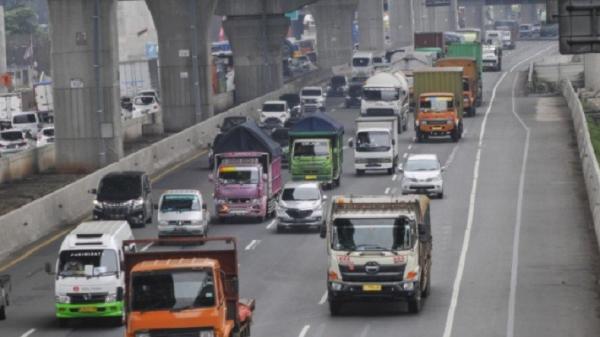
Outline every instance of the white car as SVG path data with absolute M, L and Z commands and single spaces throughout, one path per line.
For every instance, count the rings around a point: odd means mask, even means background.
M 157 216 L 159 237 L 186 236 L 207 236 L 210 216 L 208 212 L 201 193 L 197 190 L 167 190 L 160 198 L 159 203 L 154 208 L 159 211 Z
M 32 111 L 27 112 L 17 112 L 13 113 L 12 118 L 12 128 L 20 130 L 30 134 L 32 137 L 36 137 L 40 127 L 41 123 L 38 116 L 36 112 Z
M 46 127 L 42 128 L 39 133 L 38 131 L 37 140 L 37 147 L 39 147 L 47 145 L 55 142 L 55 131 L 53 126 L 49 126 L 51 127 Z
M 260 124 L 264 123 L 269 118 L 275 118 L 279 119 L 282 125 L 290 118 L 291 114 L 290 109 L 289 109 L 286 101 L 268 101 L 263 104 L 262 109 L 259 110 L 260 116 Z
M 433 154 L 415 154 L 409 156 L 404 165 L 400 170 L 403 174 L 401 185 L 402 194 L 412 194 L 416 193 L 436 196 L 441 199 L 444 194 L 444 186 L 442 172 L 446 169 L 440 165 L 437 155 Z
M 0 131 L 0 153 L 5 154 L 18 152 L 29 148 L 29 144 L 25 132 L 17 129 L 8 129 L 6 130 Z
M 137 96 L 133 99 L 132 118 L 137 118 L 142 116 L 146 114 L 151 114 L 160 112 L 160 106 L 156 99 L 156 97 L 152 96 Z
M 159 104 L 160 102 L 160 97 L 158 96 L 158 92 L 154 89 L 147 89 L 143 90 L 140 90 L 137 94 L 136 96 L 153 96 Z
M 325 100 L 326 94 L 322 88 L 314 86 L 316 87 L 305 87 L 301 90 L 300 95 L 300 99 L 302 107 L 305 112 L 315 112 L 324 107 L 325 105 Z
M 288 182 L 285 185 L 279 198 L 276 211 L 277 215 L 277 232 L 294 227 L 298 227 L 320 229 L 324 225 L 326 212 L 324 212 L 326 197 L 323 193 L 319 184 L 315 182 Z

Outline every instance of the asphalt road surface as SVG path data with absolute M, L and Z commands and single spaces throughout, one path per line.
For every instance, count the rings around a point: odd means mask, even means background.
M 444 199 L 432 201 L 432 226 L 434 238 L 432 292 L 419 315 L 406 314 L 401 306 L 374 304 L 348 305 L 341 317 L 330 317 L 326 301 L 326 243 L 315 233 L 304 232 L 277 234 L 273 222 L 219 225 L 212 226 L 210 235 L 230 235 L 238 238 L 241 295 L 257 299 L 253 337 L 361 337 L 406 336 L 415 337 L 548 336 L 595 337 L 600 335 L 598 287 L 598 256 L 571 123 L 564 101 L 559 97 L 524 97 L 518 81 L 532 58 L 557 52 L 556 42 L 521 42 L 516 50 L 505 53 L 503 72 L 484 74 L 484 103 L 475 117 L 465 119 L 465 136 L 458 144 L 443 140 L 415 144 L 413 130 L 401 134 L 400 153 L 435 153 L 446 166 Z M 43 264 L 56 258 L 60 239 L 7 270 L 13 277 L 12 305 L 8 311 L 8 320 L 0 322 L 0 336 L 123 336 L 123 329 L 92 321 L 83 321 L 67 329 L 60 329 L 54 316 L 54 278 L 43 273 Z M 328 194 L 381 194 L 399 192 L 399 175 L 371 174 L 359 177 L 354 175 L 352 150 L 346 149 L 342 184 Z M 212 193 L 205 156 L 201 156 L 171 172 L 153 184 L 156 198 L 166 188 L 198 188 L 208 197 Z M 343 109 L 342 99 L 329 99 L 328 112 L 345 125 L 346 138 L 352 137 L 358 110 Z M 156 226 L 134 230 L 137 239 L 156 237 Z

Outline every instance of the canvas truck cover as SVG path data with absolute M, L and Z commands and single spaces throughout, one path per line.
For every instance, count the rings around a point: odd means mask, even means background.
M 281 146 L 262 131 L 254 121 L 248 121 L 235 127 L 218 139 L 213 148 L 214 153 L 216 154 L 232 152 L 256 152 L 269 153 L 271 160 L 282 156 L 282 151 Z
M 300 120 L 294 125 L 290 131 L 290 136 L 295 134 L 308 133 L 314 132 L 315 133 L 329 133 L 339 135 L 344 135 L 344 127 L 338 122 L 329 116 L 323 113 L 315 113 Z

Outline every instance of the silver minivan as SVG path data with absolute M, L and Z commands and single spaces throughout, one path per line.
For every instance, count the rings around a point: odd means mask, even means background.
M 304 228 L 319 229 L 324 225 L 325 217 L 325 200 L 328 198 L 324 195 L 319 183 L 315 182 L 287 182 L 284 187 L 277 204 L 277 231 L 281 232 L 286 229 L 303 227 Z
M 197 190 L 168 190 L 160 198 L 159 204 L 155 207 L 158 211 L 158 237 L 187 236 L 206 236 L 208 232 L 209 221 L 210 217 L 206 205 L 203 201 L 202 194 Z

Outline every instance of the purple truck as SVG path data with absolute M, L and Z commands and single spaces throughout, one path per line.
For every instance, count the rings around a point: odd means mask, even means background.
M 214 193 L 215 213 L 219 221 L 234 218 L 252 218 L 262 221 L 275 214 L 277 199 L 282 188 L 282 178 L 281 174 L 282 152 L 280 145 L 267 136 L 254 122 L 250 121 L 235 127 L 221 137 L 214 146 L 215 160 L 214 171 L 211 178 L 214 183 Z

